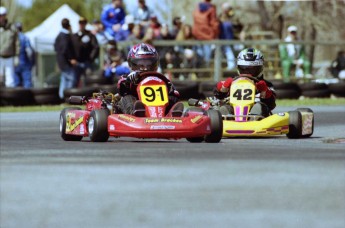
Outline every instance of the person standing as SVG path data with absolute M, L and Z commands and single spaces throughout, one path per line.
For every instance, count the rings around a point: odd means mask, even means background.
M 148 26 L 149 26 L 151 16 L 155 13 L 146 5 L 146 1 L 144 0 L 138 0 L 138 7 L 133 13 L 134 18 L 135 20 L 135 24 L 140 24 L 144 29 L 145 31 Z
M 54 47 L 57 57 L 57 62 L 61 72 L 60 84 L 59 89 L 59 96 L 62 100 L 64 97 L 64 90 L 70 88 L 76 87 L 76 79 L 75 72 L 74 68 L 77 64 L 76 56 L 74 50 L 72 39 L 70 21 L 66 18 L 61 20 L 62 29 L 56 38 L 54 43 Z
M 111 4 L 105 6 L 101 14 L 101 21 L 103 24 L 105 28 L 105 32 L 109 40 L 114 40 L 115 38 L 116 33 L 118 33 L 124 23 L 124 21 L 126 14 L 124 9 L 122 0 L 112 0 Z
M 28 38 L 23 32 L 23 30 L 22 23 L 18 22 L 17 24 L 16 22 L 16 28 L 17 28 L 20 46 L 19 53 L 19 62 L 17 66 L 15 68 L 15 87 L 22 86 L 25 88 L 29 88 L 33 87 L 32 80 L 32 67 L 34 66 L 35 62 L 35 53 Z
M 87 22 L 86 18 L 81 17 L 79 20 L 79 31 L 73 34 L 73 45 L 75 49 L 76 57 L 78 63 L 75 68 L 76 72 L 76 86 L 80 85 L 80 80 L 82 76 L 86 76 L 86 71 L 92 71 L 95 60 L 99 55 L 99 45 L 97 40 L 95 36 L 90 31 L 86 29 Z
M 7 9 L 1 5 L 0 10 L 0 76 L 1 78 L 5 77 L 5 87 L 15 87 L 15 67 L 18 63 L 19 46 L 18 35 L 15 26 L 11 23 L 8 22 L 7 15 Z
M 218 39 L 219 35 L 219 21 L 217 18 L 216 10 L 216 6 L 210 2 L 213 0 L 204 0 L 199 3 L 197 7 L 193 12 L 193 21 L 194 19 L 193 33 L 194 37 L 198 40 L 206 40 L 204 41 Z M 210 45 L 204 45 L 200 48 L 198 50 L 200 56 L 204 56 L 205 61 L 208 66 L 211 59 L 212 50 Z
M 234 34 L 232 18 L 233 14 L 233 10 L 229 3 L 225 2 L 224 4 L 223 2 L 222 7 L 221 6 L 222 11 L 219 17 L 220 25 L 220 33 L 219 38 L 223 40 L 234 40 Z M 223 47 L 222 45 L 222 50 L 226 57 L 227 61 L 227 68 L 230 69 L 234 69 L 236 66 L 235 57 L 232 45 L 224 45 Z
M 305 51 L 304 45 L 291 43 L 289 44 L 285 44 L 279 46 L 280 55 L 282 67 L 284 81 L 286 82 L 290 81 L 290 77 L 291 73 L 290 73 L 292 66 L 295 66 L 295 78 L 301 78 L 310 74 L 310 62 L 307 58 Z M 294 25 L 292 25 L 287 28 L 288 34 L 286 38 L 285 37 L 285 42 L 292 42 L 301 41 L 297 34 L 298 28 Z

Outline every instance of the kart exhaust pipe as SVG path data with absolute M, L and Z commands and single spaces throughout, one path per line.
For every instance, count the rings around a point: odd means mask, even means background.
M 82 96 L 70 96 L 68 102 L 70 104 L 76 105 L 80 105 L 84 103 L 84 97 Z

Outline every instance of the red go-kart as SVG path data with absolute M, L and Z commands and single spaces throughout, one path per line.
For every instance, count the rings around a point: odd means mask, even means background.
M 139 100 L 141 100 L 145 107 L 145 117 L 139 117 L 132 115 L 121 113 L 119 106 L 120 96 L 105 92 L 94 93 L 91 98 L 76 96 L 70 97 L 69 102 L 72 104 L 85 104 L 85 110 L 75 107 L 69 107 L 62 110 L 60 114 L 60 133 L 63 140 L 70 141 L 79 141 L 84 137 L 89 136 L 92 142 L 104 142 L 108 140 L 109 136 L 118 137 L 153 138 L 176 139 L 185 138 L 191 142 L 204 142 L 217 143 L 222 139 L 223 125 L 222 116 L 218 110 L 205 110 L 194 107 L 185 109 L 180 117 L 173 116 L 174 105 L 166 115 L 165 112 L 168 105 L 168 94 L 167 83 L 170 83 L 163 74 L 155 72 L 146 72 L 141 74 L 137 89 Z

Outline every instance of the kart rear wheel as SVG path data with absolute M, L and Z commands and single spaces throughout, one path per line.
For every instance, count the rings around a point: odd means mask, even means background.
M 313 133 L 314 129 L 314 118 L 313 116 L 312 123 L 312 129 L 310 134 L 302 135 L 301 136 L 301 137 L 306 138 L 310 137 Z M 308 108 L 298 108 L 297 111 L 302 112 L 304 112 L 313 113 L 312 109 Z
M 90 114 L 89 120 L 88 123 L 88 128 L 89 136 L 92 142 L 105 142 L 107 141 L 109 137 L 108 128 L 108 117 L 110 113 L 111 112 L 107 109 L 100 109 L 96 110 L 93 110 Z
M 66 121 L 67 117 L 66 115 L 68 111 L 75 110 L 81 110 L 81 108 L 77 107 L 67 107 L 69 108 L 65 108 L 61 111 L 60 116 L 59 127 L 61 138 L 66 141 L 81 141 L 83 137 L 83 136 L 74 135 L 66 134 Z
M 211 134 L 205 136 L 205 142 L 210 143 L 217 143 L 221 141 L 223 132 L 223 123 L 222 116 L 220 112 L 215 110 L 208 110 L 207 113 L 210 119 L 211 129 Z
M 302 131 L 302 117 L 300 112 L 298 111 L 290 111 L 289 114 L 289 132 L 287 135 L 288 138 L 292 139 L 296 139 L 301 137 Z

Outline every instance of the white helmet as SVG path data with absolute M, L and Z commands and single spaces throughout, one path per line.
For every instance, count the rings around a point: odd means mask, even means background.
M 264 58 L 260 51 L 254 48 L 248 48 L 243 50 L 239 53 L 239 54 L 237 58 L 237 67 L 239 74 L 249 74 L 254 77 L 260 78 L 261 77 L 263 73 L 264 63 Z

